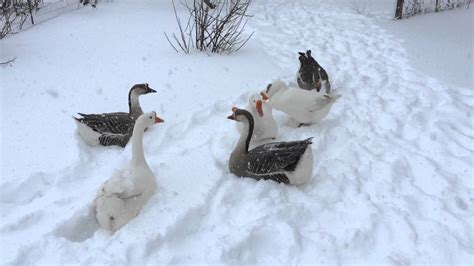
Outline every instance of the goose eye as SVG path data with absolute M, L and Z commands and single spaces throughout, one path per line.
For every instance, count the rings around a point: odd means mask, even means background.
M 152 116 L 149 116 L 149 119 L 152 119 Z

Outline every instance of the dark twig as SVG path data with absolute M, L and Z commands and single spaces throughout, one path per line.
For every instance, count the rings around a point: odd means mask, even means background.
M 15 61 L 16 59 L 16 57 L 13 58 L 4 62 L 0 62 L 0 65 L 3 67 L 5 67 L 9 65 L 11 66 L 11 63 Z
M 253 32 L 247 37 L 242 37 L 248 20 L 251 16 L 246 14 L 248 10 L 251 0 L 217 0 L 211 1 L 195 0 L 190 4 L 183 0 L 180 1 L 187 11 L 189 16 L 187 26 L 184 28 L 178 16 L 175 4 L 173 0 L 173 7 L 179 31 L 179 38 L 174 34 L 170 37 L 165 33 L 165 37 L 175 51 L 181 50 L 188 54 L 191 46 L 201 51 L 210 51 L 216 53 L 231 53 L 241 49 L 253 35 Z M 209 3 L 213 4 L 210 7 Z

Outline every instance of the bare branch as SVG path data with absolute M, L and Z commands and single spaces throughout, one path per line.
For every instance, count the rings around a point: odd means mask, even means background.
M 168 42 L 176 52 L 180 52 L 178 50 L 173 44 L 170 40 L 166 33 L 164 33 L 165 36 Z
M 203 0 L 193 0 L 190 5 L 184 0 L 180 0 L 181 5 L 188 11 L 188 23 L 184 29 L 178 16 L 175 4 L 173 0 L 173 7 L 178 27 L 180 38 L 177 38 L 173 33 L 173 41 L 165 34 L 168 41 L 176 52 L 178 46 L 188 54 L 190 47 L 193 43 L 195 48 L 201 51 L 205 51 L 209 50 L 215 53 L 231 53 L 237 51 L 243 47 L 252 36 L 253 33 L 247 37 L 243 37 L 244 31 L 248 20 L 251 16 L 247 14 L 248 8 L 252 0 L 215 0 L 211 1 Z M 188 36 L 187 40 L 184 36 Z
M 15 61 L 16 59 L 16 57 L 13 58 L 4 62 L 0 62 L 0 65 L 3 67 L 5 67 L 9 65 L 11 66 L 11 63 Z

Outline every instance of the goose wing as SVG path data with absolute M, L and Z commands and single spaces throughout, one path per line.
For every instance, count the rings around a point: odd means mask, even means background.
M 308 106 L 308 111 L 310 112 L 314 112 L 324 108 L 328 105 L 335 101 L 337 98 L 335 100 L 333 96 L 325 94 L 326 95 L 319 96 L 312 102 L 311 106 Z
M 131 135 L 131 131 L 130 134 L 121 134 L 105 133 L 101 133 L 100 137 L 99 138 L 99 143 L 103 146 L 110 146 L 115 145 L 123 147 L 127 146 L 126 145 L 130 139 L 132 134 Z
M 99 193 L 101 195 L 114 195 L 121 199 L 128 199 L 134 197 L 139 196 L 144 192 L 137 189 L 131 179 L 122 175 L 127 174 L 126 170 L 121 170 L 116 172 L 113 176 L 102 185 L 102 188 Z
M 249 152 L 249 158 L 247 166 L 247 171 L 255 175 L 260 176 L 264 179 L 272 179 L 278 182 L 289 183 L 288 179 L 284 173 L 286 171 L 293 171 L 295 170 L 301 156 L 306 150 L 308 146 L 312 143 L 311 138 L 301 141 L 281 142 L 269 143 L 257 147 Z
M 134 117 L 127 113 L 118 113 L 92 114 L 87 114 L 79 113 L 83 118 L 75 118 L 80 122 L 85 124 L 93 130 L 99 133 L 125 134 L 127 134 L 134 125 L 135 119 Z

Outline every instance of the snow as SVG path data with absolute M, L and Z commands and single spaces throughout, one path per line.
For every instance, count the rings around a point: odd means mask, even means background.
M 255 1 L 250 11 L 254 14 L 247 30 L 255 35 L 241 51 L 227 56 L 208 55 L 203 53 L 175 54 L 162 34 L 176 29 L 170 1 L 118 1 L 101 3 L 97 9 L 85 8 L 58 17 L 2 40 L 0 60 L 17 57 L 12 67 L 1 68 L 1 182 L 0 256 L 2 264 L 141 264 L 150 263 L 301 264 L 305 263 L 356 264 L 467 264 L 474 259 L 473 101 L 472 82 L 452 82 L 421 67 L 413 56 L 413 47 L 427 47 L 419 56 L 430 55 L 431 45 L 414 36 L 420 28 L 408 30 L 412 21 L 429 24 L 438 14 L 421 16 L 396 25 L 385 15 L 357 13 L 342 1 Z M 272 182 L 238 178 L 230 174 L 227 168 L 228 158 L 238 138 L 234 122 L 226 119 L 233 106 L 245 107 L 251 94 L 264 88 L 277 77 L 294 83 L 298 65 L 297 52 L 308 49 L 329 74 L 334 92 L 344 95 L 320 124 L 294 129 L 284 114 L 273 111 L 278 124 L 280 140 L 295 140 L 313 137 L 314 166 L 312 179 L 305 185 L 293 187 Z M 131 149 L 89 147 L 78 138 L 72 116 L 77 112 L 88 113 L 126 111 L 128 90 L 133 84 L 148 82 L 159 93 L 141 96 L 143 111 L 155 110 L 166 122 L 148 130 L 144 138 L 146 158 L 156 176 L 158 190 L 138 216 L 114 235 L 99 228 L 90 207 L 99 186 L 131 158 Z M 458 49 L 445 49 L 446 54 L 435 59 L 450 63 L 449 54 L 472 54 L 464 44 Z M 449 11 L 442 15 L 444 23 L 459 25 L 453 18 L 466 11 Z M 472 69 L 472 57 L 458 61 L 462 69 Z M 443 45 L 458 46 L 454 41 L 443 40 Z M 439 71 L 438 63 L 431 70 Z
M 411 64 L 416 68 L 428 75 L 439 80 L 459 86 L 464 87 L 473 87 L 473 82 L 474 70 L 472 65 L 474 34 L 474 8 L 458 8 L 441 12 L 418 15 L 398 21 L 388 20 L 386 18 L 392 16 L 394 12 L 386 12 L 393 10 L 391 1 L 382 0 L 370 5 L 367 12 L 374 16 L 378 16 L 382 18 L 381 23 L 394 35 L 400 39 L 406 49 L 407 54 Z
M 443 12 L 436 14 L 430 14 L 423 16 L 418 16 L 405 20 L 390 25 L 396 34 L 402 37 L 408 50 L 410 61 L 418 68 L 422 69 L 429 75 L 433 77 L 458 86 L 472 88 L 473 84 L 474 69 L 472 64 L 474 35 L 474 8 L 466 9 L 462 8 Z M 431 28 L 433 30 L 425 30 Z

